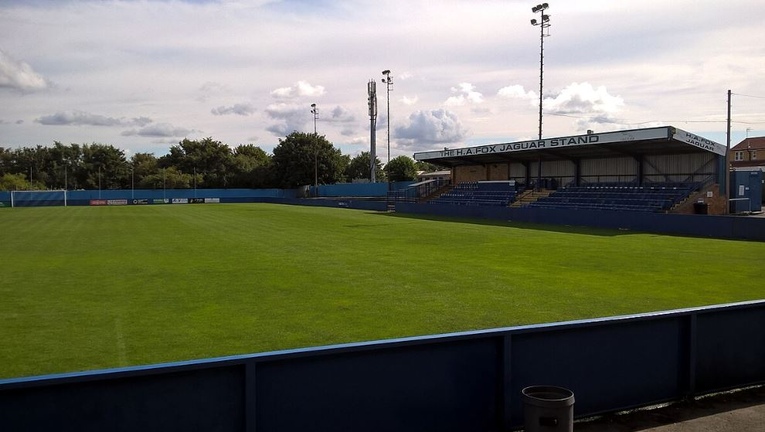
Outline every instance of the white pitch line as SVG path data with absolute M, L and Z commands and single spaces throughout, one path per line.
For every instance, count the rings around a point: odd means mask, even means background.
M 120 366 L 127 366 L 126 346 L 123 332 L 121 318 L 119 317 L 115 317 L 115 327 L 116 337 L 118 356 L 118 361 Z

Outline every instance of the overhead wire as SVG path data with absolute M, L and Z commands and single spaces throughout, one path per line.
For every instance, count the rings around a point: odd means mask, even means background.
M 642 125 L 652 123 L 661 123 L 665 124 L 682 123 L 726 123 L 728 120 L 723 119 L 719 120 L 656 120 L 637 122 L 622 121 L 618 120 L 613 123 L 621 123 L 633 125 Z M 547 115 L 580 119 L 587 119 L 591 116 L 577 116 L 568 114 L 556 113 L 546 113 Z M 738 124 L 756 125 L 765 124 L 765 120 L 761 121 L 749 121 L 733 120 L 730 122 Z
M 621 123 L 633 125 L 642 125 L 652 123 L 662 123 L 666 124 L 681 123 L 727 123 L 726 118 L 721 120 L 672 120 L 666 121 L 664 120 L 660 121 L 656 120 L 639 122 L 617 121 L 613 123 Z M 579 116 L 569 114 L 548 112 L 547 115 L 580 119 L 587 119 L 591 116 L 583 115 Z M 749 121 L 735 120 L 731 119 L 731 123 L 747 125 L 761 125 L 765 124 L 765 120 L 759 121 Z M 731 95 L 759 99 L 765 99 L 765 96 L 750 95 L 732 92 Z
M 737 93 L 731 93 L 731 95 L 746 97 L 760 99 L 765 99 L 765 96 L 761 96 L 749 95 Z

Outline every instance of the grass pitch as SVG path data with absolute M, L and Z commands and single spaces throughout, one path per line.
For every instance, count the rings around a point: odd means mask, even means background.
M 399 215 L 342 209 L 261 204 L 104 207 L 26 208 L 0 209 L 0 378 L 143 364 L 348 342 L 635 313 L 765 298 L 758 262 L 765 254 L 765 243 L 677 237 L 614 231 L 451 220 L 429 220 Z

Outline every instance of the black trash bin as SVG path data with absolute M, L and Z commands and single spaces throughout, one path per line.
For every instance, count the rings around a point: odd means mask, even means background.
M 709 207 L 708 203 L 702 202 L 695 202 L 694 205 L 694 213 L 697 214 L 708 214 L 708 207 Z
M 524 432 L 573 432 L 573 416 L 574 394 L 571 390 L 554 386 L 532 386 L 522 389 L 522 397 L 524 404 Z

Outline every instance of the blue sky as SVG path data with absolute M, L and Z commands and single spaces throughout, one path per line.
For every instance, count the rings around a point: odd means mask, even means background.
M 392 70 L 391 115 L 391 155 L 411 155 L 416 151 L 534 138 L 538 132 L 539 29 L 531 25 L 533 2 L 507 0 L 274 1 L 260 0 L 134 0 L 130 1 L 0 0 L 0 146 L 9 147 L 98 142 L 115 145 L 130 154 L 137 152 L 164 153 L 181 139 L 211 137 L 233 146 L 252 143 L 269 151 L 292 130 L 313 132 L 312 102 L 320 108 L 317 130 L 350 156 L 370 149 L 366 90 L 369 79 L 378 81 L 378 152 L 384 164 L 387 126 L 385 86 L 380 82 L 384 68 Z M 545 39 L 544 136 L 576 135 L 590 129 L 601 132 L 671 124 L 725 144 L 726 91 L 733 90 L 733 145 L 747 136 L 765 136 L 765 27 L 765 3 L 758 1 L 559 0 L 550 2 L 551 34 Z

